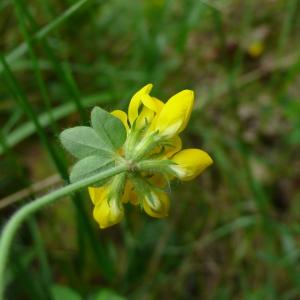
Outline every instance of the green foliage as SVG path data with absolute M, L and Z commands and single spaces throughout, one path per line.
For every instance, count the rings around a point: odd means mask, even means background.
M 69 287 L 60 285 L 54 285 L 51 287 L 51 291 L 53 299 L 54 300 L 82 300 L 82 297 L 75 291 Z
M 63 131 L 60 135 L 60 140 L 62 144 L 71 154 L 77 158 L 81 159 L 90 156 L 94 155 L 98 155 L 109 159 L 113 156 L 110 145 L 107 145 L 106 141 L 101 138 L 92 128 L 85 126 L 76 126 L 78 127 L 69 128 Z
M 119 295 L 114 291 L 109 289 L 102 289 L 89 299 L 92 300 L 125 300 L 127 299 Z
M 105 144 L 112 152 L 117 150 L 125 143 L 127 133 L 125 128 L 121 121 L 112 115 L 102 109 L 98 107 L 94 107 L 91 113 L 91 122 L 92 126 L 98 135 Z
M 60 135 L 60 140 L 63 146 L 75 157 L 81 159 L 73 167 L 70 174 L 70 181 L 75 182 L 83 178 L 109 168 L 114 164 L 117 150 L 124 144 L 127 134 L 123 124 L 120 120 L 98 107 L 96 107 L 92 110 L 91 117 L 91 123 L 93 128 L 85 126 L 78 126 L 64 130 Z
M 70 174 L 70 180 L 71 182 L 75 182 L 83 178 L 93 174 L 104 170 L 110 168 L 111 164 L 114 164 L 112 157 L 106 157 L 102 156 L 98 155 L 100 156 L 90 156 L 86 157 L 81 160 L 78 161 L 73 167 Z

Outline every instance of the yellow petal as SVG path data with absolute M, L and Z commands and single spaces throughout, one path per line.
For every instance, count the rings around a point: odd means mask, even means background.
M 134 189 L 133 188 L 130 192 L 129 197 L 129 202 L 134 205 L 135 205 L 135 206 L 139 204 L 139 201 L 138 196 Z
M 150 93 L 153 86 L 152 84 L 148 84 L 145 86 L 137 92 L 135 93 L 130 102 L 128 110 L 128 116 L 130 124 L 132 125 L 138 116 L 139 112 L 140 104 L 141 106 L 142 97 L 144 94 L 148 94 Z
M 143 104 L 152 111 L 156 113 L 160 112 L 162 109 L 164 105 L 164 103 L 158 99 L 149 95 L 150 94 L 144 94 L 141 96 L 142 102 Z
M 139 112 L 138 116 L 136 118 L 136 125 L 139 129 L 147 124 L 151 126 L 148 127 L 151 127 L 153 119 L 154 119 L 156 114 L 157 114 L 161 111 L 162 107 L 165 104 L 159 100 L 155 98 L 150 96 L 150 95 L 145 93 L 140 96 L 141 100 L 141 102 L 138 110 Z M 144 105 L 142 109 L 141 110 L 141 105 Z
M 164 155 L 168 158 L 172 157 L 173 155 L 182 149 L 182 141 L 180 137 L 178 136 L 176 136 L 174 137 L 168 141 L 168 145 L 165 148 L 165 150 Z
M 185 120 L 179 130 L 179 133 L 185 130 L 190 119 L 191 114 L 193 109 L 194 103 L 194 97 L 195 99 L 194 92 L 192 91 L 186 90 L 184 94 L 181 96 L 184 98 L 186 98 L 187 104 L 186 102 L 185 109 Z
M 181 151 L 174 155 L 174 156 L 171 160 L 177 164 L 171 167 L 175 172 L 180 179 L 184 181 L 192 180 L 196 177 L 202 172 L 210 165 L 213 163 L 212 158 L 206 152 L 199 149 L 186 149 Z
M 166 187 L 168 183 L 167 179 L 164 177 L 166 176 L 164 176 L 159 173 L 156 173 L 151 176 L 152 177 L 147 178 L 150 183 L 154 186 L 158 187 L 162 189 Z
M 168 195 L 164 192 L 152 191 L 150 195 L 146 196 L 144 200 L 143 201 L 143 207 L 146 213 L 152 217 L 158 218 L 162 218 L 168 216 L 168 214 L 170 206 L 170 201 Z
M 120 110 L 115 110 L 110 113 L 117 118 L 122 122 L 125 127 L 127 131 L 129 131 L 128 120 L 127 114 L 124 111 Z
M 190 90 L 183 90 L 169 99 L 162 109 L 156 121 L 155 127 L 154 129 L 159 131 L 162 136 L 168 137 L 172 137 L 178 134 L 184 130 L 189 120 L 193 106 L 194 102 L 194 92 Z
M 98 188 L 92 187 L 88 187 L 88 191 L 91 199 L 94 205 L 98 204 L 99 203 L 103 200 L 104 197 L 106 197 L 108 190 L 107 186 L 103 186 Z
M 152 98 L 151 101 L 152 101 L 151 108 L 149 104 L 149 103 L 144 102 L 144 105 L 148 107 L 149 109 L 152 108 L 152 109 L 155 108 L 153 111 L 155 112 L 155 114 L 153 118 L 152 122 L 149 127 L 148 132 L 149 133 L 155 131 L 155 125 L 157 122 L 158 117 L 163 108 L 165 104 L 160 100 L 154 97 L 150 97 Z
M 93 214 L 94 218 L 97 222 L 101 228 L 106 228 L 116 224 L 120 222 L 122 219 L 124 215 L 123 207 L 119 207 L 117 200 L 113 199 L 112 200 L 108 202 L 108 198 L 106 198 L 94 207 Z
M 146 125 L 151 123 L 154 117 L 154 112 L 148 108 L 144 106 L 141 112 L 138 116 L 136 120 L 136 124 L 137 128 L 140 128 Z
M 138 195 L 136 193 L 134 189 L 134 187 L 130 180 L 127 180 L 124 191 L 124 196 L 123 194 L 122 201 L 123 203 L 127 203 L 129 201 L 131 204 L 136 205 L 139 203 L 138 199 Z
M 159 113 L 160 113 L 164 106 L 165 105 L 164 102 L 163 102 L 157 98 L 153 97 L 151 98 L 155 101 L 156 105 L 156 112 Z

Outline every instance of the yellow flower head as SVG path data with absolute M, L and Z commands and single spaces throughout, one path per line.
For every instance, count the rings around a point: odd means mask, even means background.
M 170 201 L 166 189 L 169 185 L 170 179 L 176 177 L 183 181 L 192 180 L 204 171 L 213 161 L 205 151 L 198 149 L 188 149 L 182 150 L 182 142 L 179 135 L 186 127 L 190 118 L 194 103 L 194 92 L 190 90 L 184 90 L 174 95 L 165 103 L 150 95 L 152 84 L 148 84 L 134 94 L 129 104 L 128 114 L 120 110 L 115 110 L 111 114 L 121 121 L 126 131 L 126 140 L 120 148 L 115 150 L 114 164 L 127 162 L 128 166 L 128 172 L 117 175 L 99 187 L 89 187 L 89 193 L 94 205 L 94 217 L 102 229 L 111 226 L 121 221 L 124 215 L 124 204 L 129 203 L 140 206 L 150 217 L 161 218 L 168 216 L 170 205 Z

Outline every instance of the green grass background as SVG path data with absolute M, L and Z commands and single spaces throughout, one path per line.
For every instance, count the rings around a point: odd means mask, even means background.
M 0 0 L 0 7 L 0 213 L 2 226 L 14 211 L 38 195 L 50 192 L 68 178 L 68 169 L 74 162 L 59 145 L 58 133 L 65 128 L 88 123 L 90 109 L 96 104 L 108 110 L 126 109 L 131 95 L 148 82 L 155 83 L 154 94 L 164 100 L 184 88 L 194 89 L 197 96 L 196 106 L 183 139 L 186 147 L 198 147 L 210 152 L 215 164 L 196 180 L 186 184 L 176 183 L 172 186 L 172 206 L 170 216 L 164 220 L 155 220 L 129 207 L 125 221 L 119 225 L 100 232 L 91 216 L 92 207 L 85 191 L 62 200 L 40 212 L 23 226 L 14 242 L 7 274 L 7 299 L 68 300 L 140 299 L 291 300 L 300 299 L 300 80 L 300 0 L 225 0 L 219 1 L 184 0 L 112 0 L 108 1 L 94 0 Z M 262 51 L 255 56 L 251 50 L 257 43 Z

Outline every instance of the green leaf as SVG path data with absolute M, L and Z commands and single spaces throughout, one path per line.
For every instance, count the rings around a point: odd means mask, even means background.
M 82 297 L 75 291 L 68 287 L 59 285 L 53 285 L 51 288 L 51 292 L 53 300 L 82 300 Z
M 104 141 L 110 146 L 112 150 L 118 150 L 124 143 L 126 139 L 127 132 L 124 126 L 120 120 L 104 110 L 98 107 L 94 107 L 91 113 L 91 122 L 92 126 L 97 133 L 100 138 Z
M 92 296 L 90 300 L 125 300 L 127 299 L 122 296 L 121 296 L 114 291 L 109 289 L 101 289 L 98 293 L 93 296 Z
M 106 144 L 96 133 L 91 127 L 81 126 L 70 128 L 65 130 L 60 134 L 60 138 L 61 142 L 66 149 L 73 155 L 78 158 L 83 158 L 94 155 L 98 155 L 102 157 L 111 158 L 113 154 L 110 149 L 109 145 Z
M 88 176 L 90 176 L 104 170 L 109 168 L 114 165 L 114 162 L 112 158 L 105 157 L 101 156 L 89 156 L 77 162 L 73 167 L 70 174 L 70 180 L 72 183 L 77 181 Z

